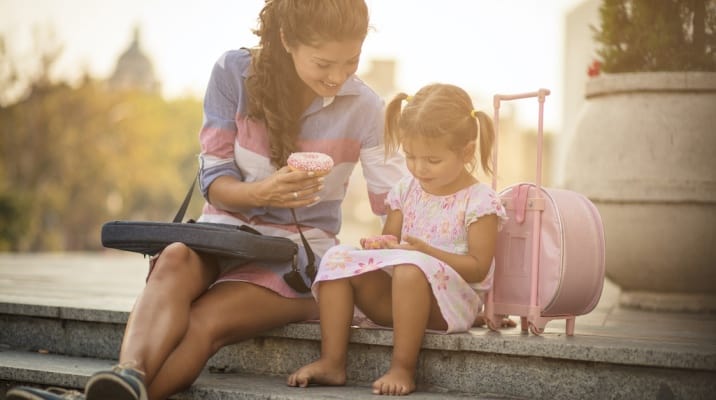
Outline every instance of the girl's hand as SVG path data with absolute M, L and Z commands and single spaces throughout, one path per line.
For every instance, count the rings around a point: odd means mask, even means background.
M 415 237 L 411 236 L 407 236 L 403 238 L 403 242 L 399 244 L 397 243 L 390 245 L 389 248 L 409 250 L 419 251 L 425 253 L 426 253 L 427 249 L 429 246 L 427 243 Z
M 392 245 L 397 245 L 398 243 L 397 237 L 393 235 L 380 235 L 360 239 L 360 244 L 363 249 L 386 249 L 391 248 Z
M 259 183 L 254 195 L 261 206 L 284 208 L 296 208 L 308 206 L 316 203 L 321 200 L 316 194 L 324 188 L 324 178 L 316 176 L 314 172 L 293 171 L 288 167 L 283 167 L 267 178 Z

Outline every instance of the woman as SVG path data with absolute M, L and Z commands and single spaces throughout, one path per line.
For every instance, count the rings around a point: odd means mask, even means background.
M 384 200 L 389 188 L 405 174 L 403 159 L 398 154 L 385 158 L 383 147 L 383 101 L 355 76 L 368 26 L 368 10 L 363 0 L 267 0 L 260 14 L 256 34 L 261 38 L 258 48 L 228 51 L 215 64 L 204 100 L 204 123 L 201 130 L 200 185 L 207 201 L 200 220 L 249 225 L 263 234 L 287 236 L 300 244 L 298 266 L 308 262 L 291 212 L 292 208 L 319 262 L 321 255 L 334 244 L 342 222 L 340 208 L 352 169 L 360 160 L 374 213 L 384 215 Z M 117 365 L 112 371 L 99 371 L 88 380 L 84 395 L 89 400 L 126 399 L 164 399 L 189 387 L 200 374 L 208 359 L 224 346 L 257 336 L 262 332 L 294 322 L 317 318 L 318 310 L 310 291 L 301 291 L 311 283 L 302 270 L 299 281 L 284 280 L 283 275 L 291 271 L 290 263 L 253 263 L 239 267 L 228 261 L 200 254 L 180 243 L 173 243 L 153 260 L 147 282 L 129 317 Z M 330 154 L 336 165 L 325 177 L 286 168 L 287 157 L 298 150 Z M 84 398 L 79 393 L 52 393 L 29 388 L 17 388 L 8 392 L 8 399 L 41 399 Z

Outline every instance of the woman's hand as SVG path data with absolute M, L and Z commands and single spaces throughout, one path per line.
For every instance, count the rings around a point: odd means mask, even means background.
M 259 204 L 267 207 L 290 208 L 297 208 L 312 205 L 321 200 L 316 194 L 324 188 L 324 177 L 319 177 L 313 172 L 293 171 L 288 167 L 283 167 L 257 185 L 253 194 Z

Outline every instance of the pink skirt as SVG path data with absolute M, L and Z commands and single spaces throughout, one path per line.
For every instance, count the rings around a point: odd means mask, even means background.
M 395 249 L 363 250 L 347 245 L 339 245 L 330 249 L 324 256 L 321 262 L 317 277 L 312 287 L 314 297 L 318 298 L 317 289 L 320 282 L 325 281 L 348 278 L 372 271 L 381 270 L 391 274 L 394 265 L 411 264 L 421 269 L 429 283 L 442 315 L 448 326 L 445 333 L 466 332 L 471 328 L 482 307 L 483 301 L 477 290 L 467 282 L 454 270 L 450 266 L 431 256 L 415 251 Z M 489 282 L 483 282 L 483 287 L 488 287 Z M 490 274 L 486 280 L 490 279 Z

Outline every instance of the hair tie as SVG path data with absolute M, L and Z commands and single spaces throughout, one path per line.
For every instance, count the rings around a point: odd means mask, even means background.
M 479 111 L 473 109 L 471 112 L 471 116 L 476 120 L 477 130 L 477 134 L 479 138 L 481 134 L 481 127 L 480 120 L 477 116 L 477 112 Z
M 413 100 L 413 96 L 409 95 L 407 95 L 404 100 L 407 102 L 409 102 Z

